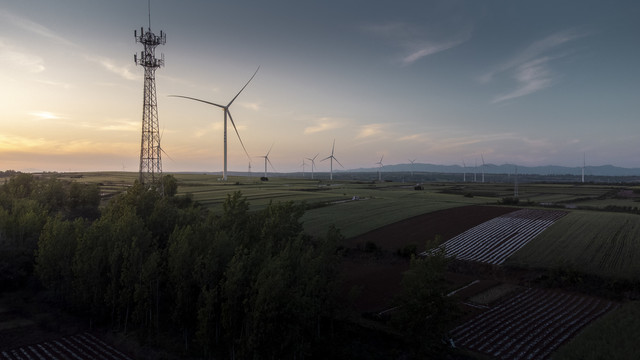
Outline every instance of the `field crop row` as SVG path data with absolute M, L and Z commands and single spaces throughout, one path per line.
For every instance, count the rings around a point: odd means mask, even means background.
M 455 256 L 459 259 L 476 261 L 499 265 L 503 263 L 506 259 L 525 245 L 566 213 L 562 211 L 523 209 L 493 219 L 466 231 L 444 243 L 447 256 Z
M 573 211 L 515 254 L 506 263 L 511 265 L 546 268 L 562 267 L 603 276 L 627 277 L 631 278 L 637 276 L 640 266 L 637 260 L 640 256 L 640 223 L 638 215 L 600 212 Z
M 550 354 L 587 324 L 616 307 L 617 303 L 597 298 L 540 289 L 528 289 L 518 295 L 490 309 L 452 330 L 451 336 L 456 346 L 483 353 L 502 359 L 547 359 Z
M 38 344 L 25 346 L 10 350 L 0 352 L 0 359 L 26 359 L 30 360 L 35 359 L 76 359 L 81 360 L 85 359 L 126 360 L 131 360 L 131 358 L 94 336 L 88 333 L 83 333 L 66 337 L 55 340 L 48 341 Z

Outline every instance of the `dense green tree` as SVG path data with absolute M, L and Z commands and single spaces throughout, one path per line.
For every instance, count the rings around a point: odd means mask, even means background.
M 36 253 L 36 267 L 35 271 L 43 285 L 53 291 L 55 299 L 61 302 L 65 302 L 72 293 L 73 283 L 73 262 L 78 241 L 86 227 L 84 220 L 78 219 L 72 222 L 63 220 L 60 216 L 50 218 L 45 225 L 40 236 Z
M 178 182 L 176 178 L 172 175 L 168 174 L 163 176 L 161 182 L 164 197 L 165 196 L 172 197 L 176 195 L 177 194 L 178 186 Z
M 452 298 L 447 296 L 448 289 L 444 274 L 450 259 L 445 256 L 444 247 L 439 247 L 429 255 L 422 257 L 412 256 L 409 270 L 405 272 L 402 281 L 402 291 L 398 301 L 398 307 L 392 319 L 392 323 L 403 333 L 419 358 L 440 358 L 448 349 L 448 344 L 445 339 L 447 330 L 458 314 L 456 303 Z

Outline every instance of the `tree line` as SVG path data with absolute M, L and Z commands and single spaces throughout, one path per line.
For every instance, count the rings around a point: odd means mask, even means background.
M 92 326 L 106 326 L 114 330 L 137 335 L 139 339 L 152 343 L 169 335 L 185 354 L 207 357 L 244 358 L 298 358 L 316 356 L 334 335 L 333 320 L 340 316 L 342 307 L 339 284 L 340 232 L 331 227 L 326 234 L 311 236 L 304 233 L 301 220 L 306 205 L 290 202 L 272 203 L 263 210 L 249 212 L 249 204 L 240 192 L 229 194 L 219 214 L 207 211 L 189 196 L 177 196 L 177 181 L 171 174 L 162 178 L 164 194 L 137 183 L 101 208 L 98 186 L 18 174 L 0 187 L 0 278 L 3 288 L 21 287 L 33 273 L 54 303 L 86 318 Z M 413 339 L 424 339 L 427 334 L 438 344 L 443 332 L 442 321 L 434 322 L 439 313 L 450 310 L 449 302 L 442 300 L 445 289 L 441 275 L 444 265 L 443 255 L 430 262 L 415 258 L 405 281 L 405 297 L 396 323 Z M 425 287 L 422 278 L 426 274 L 432 286 Z

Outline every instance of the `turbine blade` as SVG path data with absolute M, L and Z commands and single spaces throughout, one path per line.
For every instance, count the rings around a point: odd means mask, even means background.
M 274 144 L 273 142 L 267 153 L 265 157 L 269 157 L 267 156 L 271 153 L 270 152 L 272 149 L 274 145 Z
M 273 165 L 272 164 L 269 158 L 267 156 L 266 159 L 268 163 L 271 167 L 273 170 L 273 171 L 277 171 Z
M 224 109 L 227 113 L 239 140 L 245 153 L 248 157 L 250 157 L 247 150 L 246 149 L 240 136 L 234 121 L 229 110 L 228 109 Z
M 312 160 L 316 160 L 315 159 L 319 154 L 318 152 L 313 158 Z
M 345 167 L 336 159 L 338 158 L 333 157 L 334 160 L 343 168 Z
M 328 159 L 332 158 L 332 156 L 329 156 L 325 158 L 319 161 L 324 161 Z
M 231 105 L 240 94 L 247 86 L 255 76 L 257 73 L 260 67 L 259 65 L 258 67 L 252 76 L 247 82 L 236 95 L 228 104 L 227 107 L 231 106 Z
M 331 156 L 335 155 L 334 154 L 335 142 L 335 138 L 333 141 Z
M 175 160 L 171 158 L 171 157 L 163 148 L 159 147 L 159 148 L 163 154 L 164 153 L 170 160 L 175 162 Z
M 204 103 L 211 105 L 216 106 L 220 108 L 225 109 L 225 106 L 221 105 L 211 102 L 195 98 L 191 97 L 184 96 L 178 95 L 167 95 L 170 97 L 175 97 L 188 99 Z

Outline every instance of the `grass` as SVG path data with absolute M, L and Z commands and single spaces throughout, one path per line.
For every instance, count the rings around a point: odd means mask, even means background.
M 573 211 L 562 218 L 508 259 L 506 265 L 524 266 L 538 268 L 564 268 L 607 277 L 635 278 L 640 272 L 640 264 L 637 260 L 640 256 L 640 241 L 640 216 L 631 214 L 581 211 Z
M 303 217 L 304 226 L 306 231 L 311 234 L 319 234 L 323 235 L 331 224 L 335 225 L 342 233 L 347 238 L 356 236 L 375 229 L 404 219 L 422 214 L 444 209 L 461 206 L 477 204 L 493 203 L 493 200 L 486 198 L 467 198 L 462 196 L 404 189 L 381 191 L 375 191 L 365 190 L 355 192 L 362 200 L 345 202 L 307 211 Z
M 554 360 L 569 360 L 578 359 L 582 360 L 599 359 L 637 359 L 640 352 L 640 320 L 640 300 L 624 304 L 616 310 L 610 312 L 601 317 L 588 326 L 574 338 L 556 351 L 553 355 Z

